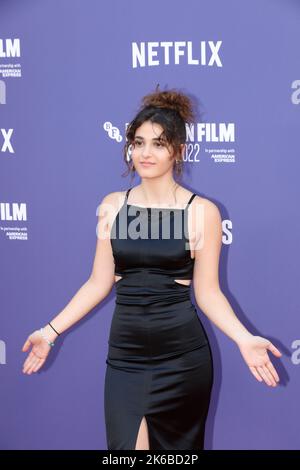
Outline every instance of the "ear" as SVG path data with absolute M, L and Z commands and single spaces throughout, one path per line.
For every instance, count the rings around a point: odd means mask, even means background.
M 186 144 L 180 144 L 181 150 L 181 154 L 183 160 L 184 156 Z

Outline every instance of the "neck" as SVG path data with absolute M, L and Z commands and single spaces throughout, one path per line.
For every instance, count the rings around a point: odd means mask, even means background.
M 141 195 L 144 199 L 147 204 L 157 204 L 161 205 L 166 204 L 172 204 L 176 203 L 175 191 L 178 186 L 178 184 L 172 176 L 163 176 L 163 177 L 147 179 L 142 179 L 140 186 Z

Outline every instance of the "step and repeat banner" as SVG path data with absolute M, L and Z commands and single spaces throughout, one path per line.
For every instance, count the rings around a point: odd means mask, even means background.
M 220 286 L 238 317 L 252 333 L 269 338 L 283 354 L 281 358 L 270 357 L 280 377 L 280 385 L 272 389 L 252 376 L 235 343 L 212 324 L 198 306 L 197 311 L 209 336 L 214 360 L 214 387 L 206 428 L 205 449 L 300 449 L 299 407 L 300 365 L 299 235 L 300 61 L 300 3 L 295 0 L 254 0 L 247 2 L 232 0 L 153 1 L 145 3 L 139 1 L 53 0 L 0 0 L 0 299 L 0 449 L 107 449 L 104 414 L 104 381 L 109 332 L 115 300 L 115 289 L 85 317 L 58 338 L 44 365 L 37 374 L 23 375 L 22 367 L 27 355 L 21 349 L 28 335 L 43 326 L 61 311 L 90 275 L 96 247 L 97 208 L 105 195 L 114 191 L 123 191 L 140 183 L 139 177 L 123 176 L 126 169 L 123 154 L 126 127 L 138 110 L 141 98 L 160 84 L 160 90 L 176 88 L 194 97 L 198 104 L 197 123 L 186 125 L 187 139 L 182 185 L 214 202 L 221 211 L 223 232 L 220 266 Z

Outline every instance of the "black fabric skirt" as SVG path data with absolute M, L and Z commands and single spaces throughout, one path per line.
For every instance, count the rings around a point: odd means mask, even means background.
M 150 450 L 204 450 L 205 424 L 209 406 L 213 381 L 213 363 L 211 349 L 206 333 L 195 308 L 189 297 L 190 287 L 177 283 L 172 279 L 166 279 L 166 276 L 151 276 L 151 290 L 149 284 L 141 283 L 136 276 L 125 277 L 116 283 L 117 295 L 109 336 L 105 378 L 104 399 L 107 445 L 108 450 L 128 450 L 135 449 L 140 423 L 144 416 L 147 422 Z

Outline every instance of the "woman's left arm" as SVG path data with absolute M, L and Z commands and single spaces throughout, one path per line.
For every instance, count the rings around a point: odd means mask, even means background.
M 276 386 L 279 379 L 278 375 L 268 355 L 267 350 L 271 351 L 277 358 L 283 354 L 267 339 L 250 333 L 236 316 L 230 304 L 220 288 L 219 281 L 219 261 L 222 243 L 222 221 L 218 207 L 211 200 L 195 197 L 195 203 L 191 214 L 193 230 L 195 234 L 195 259 L 193 279 L 193 285 L 196 301 L 203 313 L 222 331 L 237 344 L 242 355 L 251 372 L 258 381 L 263 381 L 270 386 Z

